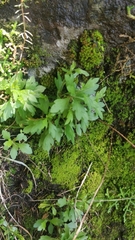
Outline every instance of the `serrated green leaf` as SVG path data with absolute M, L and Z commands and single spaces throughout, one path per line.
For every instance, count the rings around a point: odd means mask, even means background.
M 55 125 L 50 122 L 49 125 L 49 130 L 48 131 L 50 135 L 54 138 L 55 138 L 57 129 Z
M 32 150 L 28 143 L 19 143 L 19 148 L 23 153 L 28 154 L 32 154 Z
M 38 99 L 38 103 L 34 104 L 34 106 L 35 106 L 41 110 L 42 110 L 43 113 L 46 114 L 48 113 L 48 109 L 50 104 L 48 99 L 47 96 L 42 96 L 42 97 Z
M 27 92 L 28 96 L 27 97 L 30 102 L 33 103 L 37 103 L 37 98 L 35 96 L 33 91 L 30 90 Z
M 45 137 L 43 141 L 44 142 L 40 141 L 40 146 L 42 146 L 45 151 L 49 152 L 54 143 L 54 140 L 52 136 L 48 133 Z
M 96 100 L 98 100 L 104 97 L 106 91 L 106 87 L 103 88 L 99 91 L 96 93 Z
M 79 136 L 83 135 L 82 134 L 81 124 L 76 124 L 75 126 L 77 127 L 75 128 L 76 130 L 77 135 Z
M 67 115 L 67 119 L 66 120 L 65 125 L 69 124 L 71 122 L 72 124 L 73 120 L 73 116 L 74 118 L 72 110 L 69 110 Z
M 35 81 L 35 77 L 33 76 L 32 76 L 26 81 L 26 85 L 25 88 L 28 89 L 35 90 L 35 89 L 38 84 L 39 83 Z
M 10 151 L 10 155 L 12 159 L 15 159 L 17 155 L 18 147 L 17 145 L 13 145 Z
M 28 126 L 27 126 L 23 129 L 24 133 L 29 133 L 33 134 L 35 133 L 40 134 L 43 129 L 46 128 L 47 128 L 48 124 L 47 118 L 43 119 L 42 118 L 40 119 L 36 119 L 28 120 L 28 123 L 27 121 Z
M 23 107 L 24 111 L 28 111 L 27 110 L 32 114 L 30 115 L 34 116 L 36 111 L 35 107 L 30 104 L 27 103 L 29 102 L 25 102 L 22 107 Z
M 72 106 L 72 110 L 74 111 L 76 119 L 79 121 L 83 118 L 84 114 L 86 114 L 86 107 L 85 109 L 84 105 L 81 104 L 80 100 L 74 99 L 71 106 Z
M 2 121 L 6 121 L 8 119 L 12 117 L 15 112 L 14 104 L 12 104 L 12 103 L 9 99 L 9 101 L 0 106 L 1 113 L 3 113 L 1 119 Z
M 88 127 L 89 123 L 89 121 L 88 114 L 83 118 L 81 120 L 81 127 L 83 131 L 83 133 L 85 133 Z
M 74 81 L 74 76 L 73 75 L 65 74 L 66 86 L 69 93 L 73 96 L 75 95 L 75 91 L 77 86 L 75 82 Z
M 3 138 L 9 140 L 10 138 L 10 133 L 8 131 L 4 130 L 2 130 L 2 134 Z
M 49 124 L 49 128 L 48 131 L 51 136 L 55 139 L 58 141 L 56 142 L 60 142 L 61 138 L 63 134 L 63 132 L 61 128 L 60 127 L 56 127 L 55 125 L 50 122 Z
M 64 98 L 66 99 L 59 99 L 55 100 L 53 105 L 50 110 L 51 113 L 60 113 L 58 112 L 62 113 L 66 110 L 68 109 L 69 105 L 69 98 Z
M 85 85 L 83 85 L 82 89 L 81 89 L 84 93 L 88 95 L 95 94 L 95 90 L 97 90 L 97 89 L 99 86 L 100 85 L 96 83 L 99 81 L 99 78 L 97 78 L 91 79 L 93 78 L 89 79 Z
M 62 88 L 63 84 L 63 82 L 61 76 L 59 72 L 57 72 L 57 78 L 55 78 L 55 84 L 59 92 Z
M 74 130 L 71 124 L 67 124 L 65 127 L 65 134 L 68 140 L 69 141 L 71 141 L 74 145 L 74 141 L 75 135 Z
M 76 92 L 76 84 L 72 84 L 72 86 L 70 83 L 68 86 L 67 84 L 67 89 L 68 91 L 71 95 L 72 96 L 74 97 Z

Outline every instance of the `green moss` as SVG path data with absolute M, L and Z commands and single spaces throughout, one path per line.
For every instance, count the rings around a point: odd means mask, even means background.
M 96 30 L 92 32 L 93 31 L 89 31 L 85 30 L 81 36 L 80 39 L 81 45 L 81 49 L 79 55 L 79 61 L 81 65 L 85 70 L 89 71 L 95 67 L 99 67 L 100 64 L 103 63 L 104 57 L 104 45 L 103 38 L 100 32 Z
M 84 31 L 79 37 L 77 40 L 71 40 L 71 41 L 68 46 L 68 50 L 66 54 L 67 59 L 69 62 L 70 63 L 74 60 L 81 68 L 89 72 L 90 76 L 93 77 L 97 76 L 99 77 L 103 77 L 104 73 L 104 67 L 103 67 L 105 51 L 105 45 L 103 37 L 101 33 L 97 30 L 84 30 Z M 86 80 L 84 76 L 84 81 Z
M 38 149 L 35 149 L 33 154 L 31 156 L 31 160 L 33 161 L 32 168 L 31 166 L 32 170 L 32 171 L 36 179 L 40 179 L 40 178 L 44 179 L 48 179 L 47 178 L 48 175 L 47 170 L 48 172 L 47 167 L 49 163 L 49 157 L 47 152 L 42 149 L 38 147 L 36 148 Z M 35 145 L 36 147 L 36 144 Z
M 70 189 L 74 188 L 76 183 L 77 183 L 79 178 L 79 174 L 81 170 L 78 160 L 78 153 L 74 152 L 66 151 L 66 152 L 62 154 L 58 154 L 53 160 L 52 158 L 52 169 L 51 174 L 53 182 L 60 184 L 65 187 Z
M 25 188 L 23 192 L 25 193 L 29 193 L 27 194 L 31 193 L 31 192 L 33 188 L 33 182 L 30 180 L 28 180 L 27 183 L 28 184 L 27 188 Z

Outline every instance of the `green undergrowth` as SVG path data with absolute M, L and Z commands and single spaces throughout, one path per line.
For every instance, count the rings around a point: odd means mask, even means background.
M 135 220 L 135 202 L 134 159 L 134 149 L 128 142 L 112 129 L 108 126 L 110 125 L 119 131 L 132 142 L 134 142 L 135 133 L 134 130 L 134 118 L 135 114 L 134 107 L 134 75 L 128 75 L 122 82 L 119 74 L 114 73 L 114 67 L 116 58 L 119 51 L 116 49 L 112 51 L 112 55 L 109 59 L 107 55 L 105 58 L 107 61 L 105 64 L 106 70 L 109 76 L 104 79 L 104 69 L 102 68 L 103 58 L 97 64 L 97 75 L 99 70 L 102 77 L 101 86 L 103 87 L 107 85 L 107 89 L 105 98 L 106 110 L 104 114 L 104 121 L 91 122 L 88 131 L 76 140 L 75 145 L 66 144 L 62 141 L 56 152 L 52 152 L 49 162 L 50 176 L 49 180 L 53 183 L 58 184 L 66 191 L 70 191 L 73 198 L 76 194 L 76 192 L 82 181 L 91 162 L 92 164 L 91 169 L 79 193 L 79 199 L 91 199 L 99 185 L 104 173 L 106 167 L 107 169 L 103 185 L 95 199 L 92 209 L 87 218 L 86 230 L 88 234 L 88 239 L 100 239 L 105 240 L 110 239 L 114 240 L 118 239 L 134 239 L 135 231 L 134 232 Z M 73 59 L 77 61 L 79 55 L 80 43 L 73 41 L 70 43 L 74 44 L 69 46 L 69 51 Z M 37 151 L 35 155 L 36 162 L 41 161 Z M 44 163 L 49 161 L 43 156 Z M 58 70 L 62 72 L 60 66 Z M 92 69 L 90 74 L 93 74 Z
M 57 141 L 57 132 L 55 126 L 58 124 L 57 120 L 59 117 L 59 128 L 63 127 L 60 133 L 63 133 L 66 124 L 72 123 L 71 127 L 75 126 L 68 135 L 67 139 L 76 141 L 72 144 L 66 141 L 63 135 L 55 147 L 56 141 L 52 141 L 51 146 L 50 155 L 38 145 L 42 129 L 37 118 L 41 114 L 40 107 L 35 115 L 35 119 L 28 115 L 29 127 L 27 133 L 31 134 L 35 133 L 36 137 L 31 136 L 29 143 L 33 153 L 23 161 L 30 167 L 37 183 L 37 189 L 34 189 L 33 179 L 28 171 L 22 175 L 19 173 L 19 169 L 15 171 L 15 175 L 21 175 L 21 181 L 19 180 L 18 186 L 24 186 L 21 190 L 17 187 L 18 194 L 22 193 L 26 198 L 27 206 L 22 208 L 20 214 L 23 218 L 24 227 L 29 231 L 35 240 L 40 239 L 55 239 L 70 240 L 74 233 L 73 229 L 78 227 L 79 219 L 74 220 L 76 195 L 78 202 L 83 202 L 85 206 L 79 208 L 80 219 L 84 214 L 93 196 L 100 184 L 106 168 L 104 183 L 95 198 L 92 208 L 85 221 L 84 228 L 88 238 L 84 235 L 81 239 L 96 240 L 134 239 L 135 233 L 135 194 L 134 165 L 134 149 L 129 142 L 124 139 L 115 129 L 119 131 L 132 142 L 134 142 L 135 134 L 134 127 L 135 113 L 134 106 L 135 78 L 134 73 L 123 78 L 118 74 L 114 73 L 116 60 L 118 51 L 116 50 L 109 56 L 106 55 L 106 46 L 102 35 L 98 30 L 93 31 L 85 30 L 80 36 L 77 41 L 73 40 L 69 44 L 67 54 L 68 59 L 63 63 L 58 65 L 56 69 L 38 79 L 45 88 L 50 104 L 44 114 L 40 119 L 42 124 L 43 116 L 46 120 L 46 111 L 51 108 L 53 117 L 51 119 L 47 136 L 54 135 Z M 85 89 L 83 83 L 87 84 L 86 72 L 80 76 L 76 75 L 79 68 L 81 68 L 88 71 L 90 77 L 100 77 L 99 85 L 100 89 L 107 86 L 104 102 L 105 109 L 104 120 L 90 121 L 87 131 L 82 131 L 80 125 L 81 118 L 85 120 L 82 111 L 87 108 L 82 107 L 80 112 L 75 109 L 77 105 L 73 105 L 73 99 L 80 99 L 76 101 L 81 107 L 82 101 L 82 95 L 77 95 L 82 84 Z M 36 67 L 42 65 L 42 56 L 42 52 L 38 44 L 30 49 L 30 53 L 26 52 L 27 59 L 23 59 L 23 64 L 30 68 Z M 20 141 L 25 140 L 26 136 L 22 132 L 17 134 L 18 138 L 11 141 L 8 131 L 2 133 L 10 143 L 18 147 L 16 153 L 21 150 L 21 145 Z M 77 192 L 86 174 L 88 167 L 92 164 L 89 172 L 84 183 L 80 189 L 77 196 Z M 61 100 L 58 105 L 58 101 L 53 102 L 58 96 L 60 100 L 64 99 L 65 103 L 61 108 Z M 4 64 L 8 63 L 8 59 L 3 55 L 2 67 L 4 68 Z M 75 131 L 75 127 L 78 128 L 78 136 L 72 135 Z M 6 77 L 12 77 L 12 74 L 6 70 Z M 39 136 L 35 128 L 35 121 L 37 130 L 39 126 Z M 47 138 L 44 142 L 45 148 L 48 143 Z M 67 102 L 69 107 L 69 113 L 67 116 Z M 69 63 L 74 60 L 76 62 L 72 65 Z M 76 115 L 77 117 L 74 122 L 72 118 Z M 67 81 L 74 77 L 73 82 Z M 70 222 L 70 232 L 67 227 Z M 24 155 L 30 152 L 25 150 Z M 69 98 L 66 87 L 70 93 Z M 33 230 L 33 225 L 38 229 Z M 70 83 L 65 84 L 64 80 Z M 27 184 L 22 185 L 26 180 Z M 7 54 L 11 55 L 10 50 Z M 44 234 L 45 238 L 40 237 Z M 30 80 L 25 81 L 28 84 Z M 0 222 L 1 225 L 6 223 Z M 55 87 L 53 83 L 57 83 Z

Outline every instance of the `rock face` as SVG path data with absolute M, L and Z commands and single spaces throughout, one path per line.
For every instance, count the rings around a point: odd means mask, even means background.
M 32 20 L 32 23 L 38 25 L 39 30 L 44 38 L 45 41 L 49 43 L 61 38 L 62 32 L 62 28 L 66 27 L 70 29 L 74 28 L 77 29 L 82 28 L 86 28 L 90 29 L 93 28 L 97 28 L 103 32 L 105 37 L 107 41 L 113 43 L 114 45 L 122 41 L 119 38 L 119 34 L 128 34 L 131 36 L 135 35 L 135 22 L 127 17 L 126 8 L 129 4 L 130 6 L 135 3 L 134 0 L 127 0 L 129 1 L 121 0 L 73 0 L 65 0 L 67 1 L 59 0 L 47 0 L 38 4 L 31 4 L 30 11 L 30 16 Z M 71 38 L 73 34 L 72 32 Z
M 56 62 L 58 58 L 62 56 L 62 53 L 71 39 L 75 38 L 85 29 L 97 29 L 101 31 L 107 43 L 116 46 L 124 42 L 125 38 L 119 36 L 122 35 L 128 35 L 134 38 L 135 34 L 135 21 L 127 17 L 126 7 L 134 5 L 134 0 L 69 0 L 43 0 L 45 1 L 38 0 L 36 4 L 35 1 L 26 4 L 30 5 L 29 10 L 29 17 L 31 20 L 31 24 L 34 29 L 36 27 L 38 32 L 41 37 L 41 41 L 43 46 L 47 49 L 51 56 L 51 60 L 48 59 L 48 61 Z M 17 3 L 13 0 L 10 0 L 10 4 L 4 5 L 1 9 L 1 18 L 9 19 L 15 16 L 14 11 L 15 13 L 14 5 Z M 135 14 L 135 7 L 132 11 L 132 14 Z

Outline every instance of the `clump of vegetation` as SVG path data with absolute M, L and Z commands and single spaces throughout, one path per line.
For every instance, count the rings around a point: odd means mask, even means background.
M 103 64 L 104 56 L 104 43 L 103 38 L 101 34 L 98 30 L 93 31 L 89 31 L 85 30 L 82 35 L 81 34 L 80 41 L 81 45 L 79 55 L 79 62 L 83 68 L 84 69 L 88 71 L 92 70 L 93 68 L 97 68 L 99 67 L 102 62 Z
M 58 67 L 54 71 L 39 78 L 40 85 L 32 75 L 29 79 L 24 71 L 23 67 L 37 67 L 43 64 L 42 57 L 42 52 L 38 46 L 32 46 L 25 55 L 25 48 L 26 40 L 31 42 L 30 33 L 25 30 L 22 34 L 24 41 L 20 40 L 17 45 L 17 39 L 20 34 L 17 30 L 17 23 L 15 23 L 10 31 L 4 29 L 0 29 L 0 107 L 1 111 L 0 115 L 3 145 L 1 162 L 2 166 L 0 188 L 2 203 L 2 210 L 0 222 L 1 232 L 1 239 L 28 239 L 51 240 L 64 239 L 73 240 L 78 239 L 82 240 L 89 239 L 110 239 L 114 240 L 120 238 L 133 239 L 135 232 L 134 228 L 135 218 L 134 147 L 133 143 L 135 134 L 134 127 L 134 79 L 134 73 L 120 77 L 120 71 L 116 74 L 117 62 L 109 57 L 108 62 L 104 64 L 105 47 L 102 34 L 96 30 L 92 31 L 86 30 L 81 34 L 78 40 L 71 41 L 69 49 L 71 64 Z M 11 174 L 6 175 L 7 168 L 4 164 L 7 160 L 24 167 L 15 171 L 15 175 L 19 175 L 12 183 L 12 191 L 8 190 L 7 181 Z M 6 210 L 11 215 L 18 212 L 17 217 L 24 227 L 19 226 L 16 219 L 12 218 L 16 226 L 8 223 L 8 216 L 4 217 Z M 99 85 L 99 76 L 103 76 L 105 66 L 112 70 L 106 78 Z M 16 206 L 11 206 L 12 211 L 5 206 L 15 200 L 19 207 L 22 206 L 21 211 L 16 211 Z M 28 34 L 28 39 L 24 39 L 25 34 Z M 105 108 L 104 121 L 103 114 Z M 18 156 L 20 160 L 15 160 Z M 12 169 L 12 179 L 14 173 Z M 117 57 L 114 53 L 113 58 Z
M 89 72 L 90 76 L 95 76 L 96 74 L 100 77 L 103 77 L 104 75 L 104 66 L 103 68 L 105 53 L 105 47 L 106 45 L 103 38 L 102 34 L 97 30 L 84 30 L 84 32 L 79 36 L 78 40 L 71 40 L 68 46 L 68 50 L 66 54 L 69 61 L 70 63 L 72 60 L 72 59 L 80 66 L 85 70 Z M 87 81 L 88 80 L 84 77 L 83 76 L 83 81 Z

